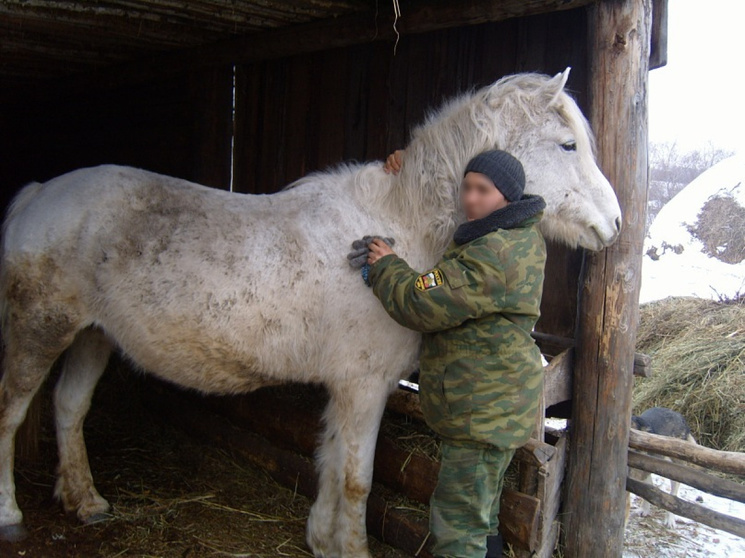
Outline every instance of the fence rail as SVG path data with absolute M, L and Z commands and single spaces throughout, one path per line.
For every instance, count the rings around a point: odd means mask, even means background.
M 681 440 L 652 434 L 632 429 L 630 433 L 628 461 L 629 466 L 689 485 L 706 493 L 743 503 L 745 503 L 745 486 L 731 480 L 720 478 L 690 466 L 694 464 L 714 471 L 745 476 L 745 454 L 736 452 L 725 452 L 703 447 Z M 628 477 L 626 482 L 627 490 L 643 498 L 654 505 L 678 515 L 736 535 L 745 538 L 745 520 L 724 514 L 666 493 L 651 485 Z M 679 462 L 674 462 L 658 457 L 661 455 Z

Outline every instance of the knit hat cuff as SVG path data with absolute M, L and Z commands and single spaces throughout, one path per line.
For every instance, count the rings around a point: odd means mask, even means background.
M 471 159 L 466 168 L 465 173 L 476 172 L 487 175 L 508 201 L 512 202 L 521 199 L 525 186 L 525 177 L 522 163 L 507 152 L 499 150 L 483 152 Z

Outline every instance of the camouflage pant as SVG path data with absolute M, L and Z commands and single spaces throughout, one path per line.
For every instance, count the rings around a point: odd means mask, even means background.
M 501 450 L 493 446 L 467 447 L 452 445 L 443 440 L 441 467 L 436 487 L 430 501 L 430 530 L 434 540 L 432 552 L 435 557 L 484 558 L 486 551 L 486 536 L 497 534 L 499 506 L 505 472 L 516 450 Z

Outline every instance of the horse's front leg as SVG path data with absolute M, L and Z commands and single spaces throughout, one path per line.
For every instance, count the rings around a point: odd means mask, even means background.
M 368 558 L 365 515 L 367 499 L 371 487 L 375 447 L 381 419 L 391 384 L 382 378 L 370 378 L 328 386 L 330 397 L 324 416 L 325 429 L 318 455 L 319 479 L 319 493 L 308 520 L 307 540 L 316 557 L 335 558 Z

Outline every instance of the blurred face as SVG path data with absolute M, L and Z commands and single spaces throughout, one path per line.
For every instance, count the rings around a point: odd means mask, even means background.
M 464 176 L 461 186 L 460 194 L 462 207 L 463 207 L 468 221 L 482 218 L 499 209 L 503 208 L 509 203 L 501 192 L 489 178 L 485 175 L 477 172 L 469 172 Z

